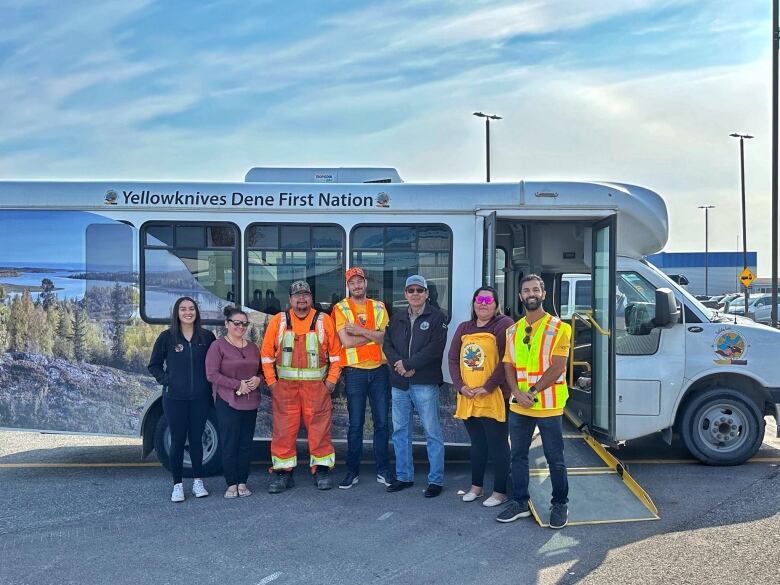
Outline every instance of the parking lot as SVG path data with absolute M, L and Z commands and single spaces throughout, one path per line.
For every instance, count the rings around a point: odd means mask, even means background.
M 221 497 L 224 485 L 219 476 L 206 481 L 213 496 L 176 505 L 169 502 L 170 480 L 154 459 L 141 462 L 139 440 L 0 431 L 0 580 L 1 584 L 180 583 L 282 584 L 299 583 L 632 583 L 777 582 L 776 537 L 780 530 L 780 445 L 770 424 L 761 452 L 748 465 L 718 469 L 694 463 L 685 451 L 654 439 L 638 442 L 616 452 L 658 506 L 660 521 L 574 526 L 558 531 L 541 528 L 528 518 L 505 526 L 494 521 L 496 510 L 462 502 L 455 492 L 471 483 L 463 452 L 450 453 L 443 495 L 434 499 L 423 499 L 426 465 L 418 464 L 415 488 L 391 495 L 373 481 L 370 466 L 364 466 L 361 483 L 352 489 L 318 492 L 299 467 L 295 489 L 274 497 L 265 492 L 266 477 L 262 446 L 249 483 L 254 496 L 230 501 Z M 340 457 L 336 478 L 343 472 Z

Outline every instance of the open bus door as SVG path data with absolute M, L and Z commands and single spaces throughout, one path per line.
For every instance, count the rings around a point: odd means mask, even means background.
M 484 240 L 483 245 L 484 255 L 484 265 L 482 285 L 495 287 L 496 283 L 496 231 L 497 227 L 496 212 L 493 211 L 484 218 Z
M 573 371 L 577 371 L 578 357 L 577 340 L 583 338 L 576 333 L 584 327 L 590 329 L 588 356 L 582 365 L 588 365 L 579 377 L 569 376 L 570 398 L 567 409 L 576 420 L 586 426 L 591 434 L 598 435 L 609 441 L 615 437 L 615 352 L 614 341 L 615 319 L 616 253 L 616 214 L 592 225 L 591 265 L 592 269 L 592 304 L 589 316 L 579 315 L 574 322 L 576 329 L 573 333 L 574 355 Z

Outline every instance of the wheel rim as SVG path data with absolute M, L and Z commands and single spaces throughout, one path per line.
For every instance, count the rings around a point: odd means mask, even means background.
M 740 407 L 730 403 L 717 403 L 702 410 L 696 421 L 696 427 L 698 436 L 704 445 L 719 452 L 732 452 L 743 446 L 748 439 L 748 423 L 749 419 L 747 413 Z
M 207 420 L 202 437 L 203 455 L 203 465 L 206 465 L 215 455 L 217 448 L 217 433 L 216 429 L 210 420 Z M 189 450 L 189 442 L 188 439 L 185 443 L 183 455 L 183 463 L 185 467 L 191 467 L 192 463 Z M 166 452 L 170 454 L 171 446 L 171 438 L 170 429 L 168 426 L 165 431 L 164 440 Z

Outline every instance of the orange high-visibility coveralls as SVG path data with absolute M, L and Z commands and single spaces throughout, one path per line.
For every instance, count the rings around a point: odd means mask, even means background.
M 297 465 L 296 442 L 300 426 L 301 416 L 307 430 L 311 472 L 319 465 L 332 468 L 335 464 L 335 453 L 331 439 L 332 415 L 332 405 L 330 392 L 324 384 L 325 379 L 335 384 L 342 373 L 338 358 L 342 347 L 333 322 L 328 315 L 312 309 L 304 319 L 300 319 L 291 312 L 283 312 L 276 315 L 269 321 L 264 337 L 261 352 L 263 372 L 268 385 L 276 384 L 272 392 L 273 431 L 271 449 L 273 470 L 293 470 Z

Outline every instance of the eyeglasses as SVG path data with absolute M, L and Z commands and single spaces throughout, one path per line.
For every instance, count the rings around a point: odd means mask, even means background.
M 525 329 L 526 336 L 523 340 L 523 344 L 524 343 L 530 347 L 531 336 L 532 330 L 532 326 L 527 326 Z
M 488 305 L 492 304 L 494 300 L 494 297 L 490 296 L 478 296 L 474 299 L 477 304 L 481 304 Z
M 406 292 L 410 294 L 420 294 L 425 293 L 427 289 L 415 287 L 409 287 L 411 288 L 406 288 Z
M 248 321 L 238 320 L 234 320 L 228 319 L 227 321 L 233 324 L 234 326 L 239 327 L 246 328 L 250 325 Z

